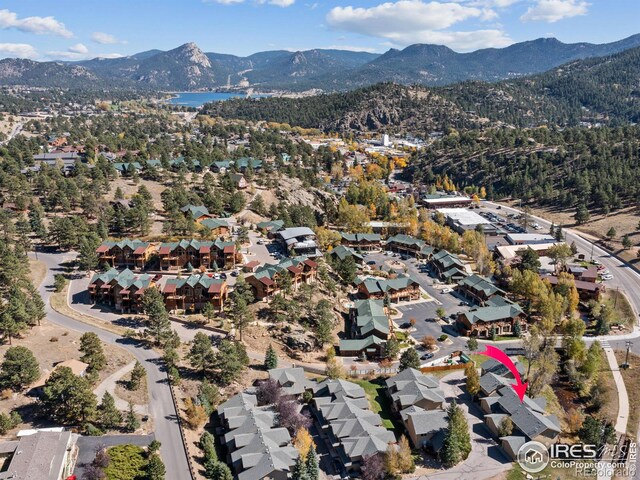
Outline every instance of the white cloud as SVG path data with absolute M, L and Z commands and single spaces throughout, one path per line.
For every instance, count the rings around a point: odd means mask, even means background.
M 105 54 L 96 54 L 96 58 L 111 59 L 120 58 L 124 57 L 124 55 L 117 53 L 109 53 Z
M 82 43 L 78 43 L 68 48 L 69 53 L 85 54 L 89 53 L 89 49 L 83 44 Z
M 496 13 L 488 7 L 480 8 L 460 3 L 416 0 L 400 0 L 395 2 L 386 2 L 370 8 L 338 7 L 332 9 L 327 16 L 327 22 L 333 28 L 369 36 L 389 39 L 395 46 L 404 46 L 414 43 L 430 43 L 443 44 L 457 50 L 469 50 L 490 47 L 501 47 L 511 44 L 512 40 L 502 31 L 497 29 L 484 29 L 472 31 L 450 31 L 445 29 L 468 19 L 488 20 L 496 18 Z
M 28 44 L 18 43 L 0 43 L 0 53 L 4 58 L 8 57 L 15 58 L 28 58 L 32 59 L 38 57 L 38 54 L 34 47 Z
M 123 44 L 127 42 L 120 40 L 113 35 L 107 33 L 101 32 L 93 32 L 92 37 L 91 35 L 91 40 L 97 43 L 105 45 L 110 44 Z
M 534 6 L 528 8 L 527 12 L 521 16 L 521 21 L 542 21 L 550 23 L 554 23 L 560 20 L 586 14 L 590 4 L 585 1 L 579 0 L 538 0 Z
M 331 50 L 341 50 L 357 52 L 380 53 L 378 49 L 371 47 L 356 46 L 346 45 L 329 45 L 331 46 L 321 47 L 322 49 Z
M 51 16 L 47 17 L 41 17 L 35 16 L 22 18 L 18 18 L 17 14 L 6 9 L 0 10 L 0 29 L 15 29 L 26 33 L 43 34 L 50 34 L 68 38 L 72 37 L 73 33 L 66 28 L 64 24 L 60 22 Z

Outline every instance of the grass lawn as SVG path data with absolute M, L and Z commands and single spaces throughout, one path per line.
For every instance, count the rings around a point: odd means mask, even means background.
M 383 378 L 379 378 L 372 381 L 362 380 L 350 380 L 353 382 L 361 386 L 365 391 L 369 400 L 370 408 L 374 413 L 378 413 L 381 417 L 383 421 L 383 426 L 388 429 L 393 431 L 397 434 L 402 431 L 400 425 L 396 423 L 391 408 L 391 401 L 385 392 L 386 388 Z
M 634 400 L 635 396 L 640 390 L 640 356 L 630 353 L 629 356 L 629 363 L 632 367 L 625 370 L 621 370 L 622 375 L 631 404 L 634 405 Z M 640 408 L 630 408 L 630 412 L 626 434 L 633 438 L 638 438 L 638 423 L 640 420 Z M 615 351 L 616 358 L 619 364 L 624 363 L 627 352 Z
M 603 296 L 603 300 L 615 308 L 615 318 L 620 323 L 629 326 L 633 326 L 633 322 L 635 321 L 635 314 L 626 296 L 621 292 L 614 290 L 607 290 Z

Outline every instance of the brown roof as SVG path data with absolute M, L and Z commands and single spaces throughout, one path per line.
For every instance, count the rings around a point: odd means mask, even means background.
M 106 245 L 101 245 L 96 249 L 96 253 L 105 253 L 109 251 L 109 247 Z
M 588 282 L 579 280 L 575 280 L 574 282 L 577 290 L 590 291 L 594 292 L 602 290 L 606 290 L 604 285 L 592 282 Z M 548 280 L 551 285 L 558 285 L 558 279 L 556 276 L 552 276 L 542 276 L 543 279 Z
M 38 381 L 31 385 L 31 388 L 36 388 L 44 386 L 46 382 L 53 372 L 57 369 L 62 367 L 66 367 L 70 368 L 74 375 L 80 376 L 84 374 L 89 366 L 88 364 L 75 359 L 71 359 L 59 363 L 55 365 L 53 369 L 49 372 L 43 375 Z
M 318 264 L 314 261 L 310 259 L 306 259 L 303 263 L 304 263 L 308 266 L 314 268 L 318 266 Z
M 233 253 L 235 250 L 235 246 L 231 246 L 233 245 L 229 246 L 225 246 L 223 250 L 224 253 Z
M 177 289 L 177 285 L 175 284 L 166 284 L 164 288 L 164 293 L 175 293 Z
M 161 247 L 159 250 L 159 254 L 162 255 L 166 255 L 171 253 L 171 248 L 166 246 L 165 247 Z
M 209 293 L 220 293 L 222 290 L 223 283 L 213 283 L 215 284 L 211 284 L 208 290 Z
M 201 246 L 199 251 L 201 254 L 206 253 L 210 253 L 211 249 L 210 246 Z
M 243 265 L 248 268 L 252 268 L 256 267 L 260 265 L 260 262 L 259 262 L 255 260 L 250 262 L 246 263 L 248 264 Z
M 302 269 L 298 267 L 292 266 L 288 267 L 287 269 L 290 271 L 295 274 L 298 274 L 302 272 Z
M 148 247 L 140 246 L 135 249 L 133 253 L 136 254 L 144 254 L 147 248 Z

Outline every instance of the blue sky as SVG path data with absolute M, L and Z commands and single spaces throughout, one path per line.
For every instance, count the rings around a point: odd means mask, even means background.
M 26 57 L 38 60 L 78 60 L 100 56 L 121 56 L 156 48 L 166 50 L 190 41 L 197 43 L 204 51 L 245 55 L 260 51 L 279 49 L 298 50 L 314 48 L 331 48 L 383 52 L 392 47 L 401 48 L 413 43 L 431 43 L 447 45 L 457 51 L 468 51 L 488 47 L 503 47 L 515 42 L 543 37 L 554 36 L 565 42 L 586 41 L 596 43 L 610 42 L 640 32 L 640 0 L 323 0 L 55 0 L 0 0 L 0 57 Z

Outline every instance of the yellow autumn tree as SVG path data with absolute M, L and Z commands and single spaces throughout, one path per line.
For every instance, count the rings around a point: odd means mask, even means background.
M 293 440 L 293 445 L 298 451 L 302 461 L 305 461 L 311 447 L 315 445 L 312 436 L 306 428 L 302 427 L 296 433 Z

